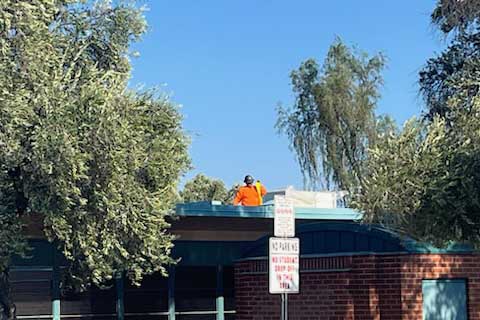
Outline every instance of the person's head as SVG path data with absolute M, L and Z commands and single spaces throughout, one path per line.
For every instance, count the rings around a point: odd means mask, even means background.
M 250 175 L 246 175 L 244 179 L 244 183 L 247 185 L 252 185 L 254 181 L 253 177 Z

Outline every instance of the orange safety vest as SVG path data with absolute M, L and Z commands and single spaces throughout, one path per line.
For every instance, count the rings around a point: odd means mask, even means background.
M 257 190 L 257 186 L 252 185 L 250 186 L 246 186 L 240 187 L 233 202 L 234 205 L 242 204 L 244 206 L 257 206 L 262 204 L 262 196 L 266 194 L 266 190 L 264 186 L 260 184 L 260 194 Z

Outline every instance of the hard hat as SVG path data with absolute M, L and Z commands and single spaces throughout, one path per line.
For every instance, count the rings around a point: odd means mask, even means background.
M 246 175 L 244 179 L 244 182 L 247 184 L 253 184 L 254 180 L 254 178 L 250 175 Z

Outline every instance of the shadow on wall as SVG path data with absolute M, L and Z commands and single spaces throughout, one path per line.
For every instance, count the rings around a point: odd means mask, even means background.
M 402 292 L 403 298 L 404 308 L 403 312 L 408 316 L 423 314 L 423 320 L 464 320 L 468 319 L 467 301 L 468 297 L 467 292 L 467 278 L 470 278 L 473 269 L 471 264 L 473 260 L 472 256 L 455 255 L 438 255 L 433 254 L 427 255 L 411 256 L 402 268 L 404 272 L 404 277 L 403 281 L 406 285 Z
M 467 320 L 466 295 L 466 280 L 462 279 L 438 279 L 434 280 L 423 280 L 422 284 L 423 300 L 423 320 L 441 320 L 445 319 L 454 320 Z

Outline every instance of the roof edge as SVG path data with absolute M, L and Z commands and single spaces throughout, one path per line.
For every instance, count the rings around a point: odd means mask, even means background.
M 215 217 L 260 218 L 265 218 L 270 219 L 274 218 L 274 205 L 250 206 L 220 205 L 215 202 L 197 202 L 176 204 L 176 214 L 180 216 L 197 216 Z M 352 221 L 359 220 L 364 216 L 359 212 L 349 208 L 312 208 L 294 207 L 296 219 L 319 220 L 347 220 Z

